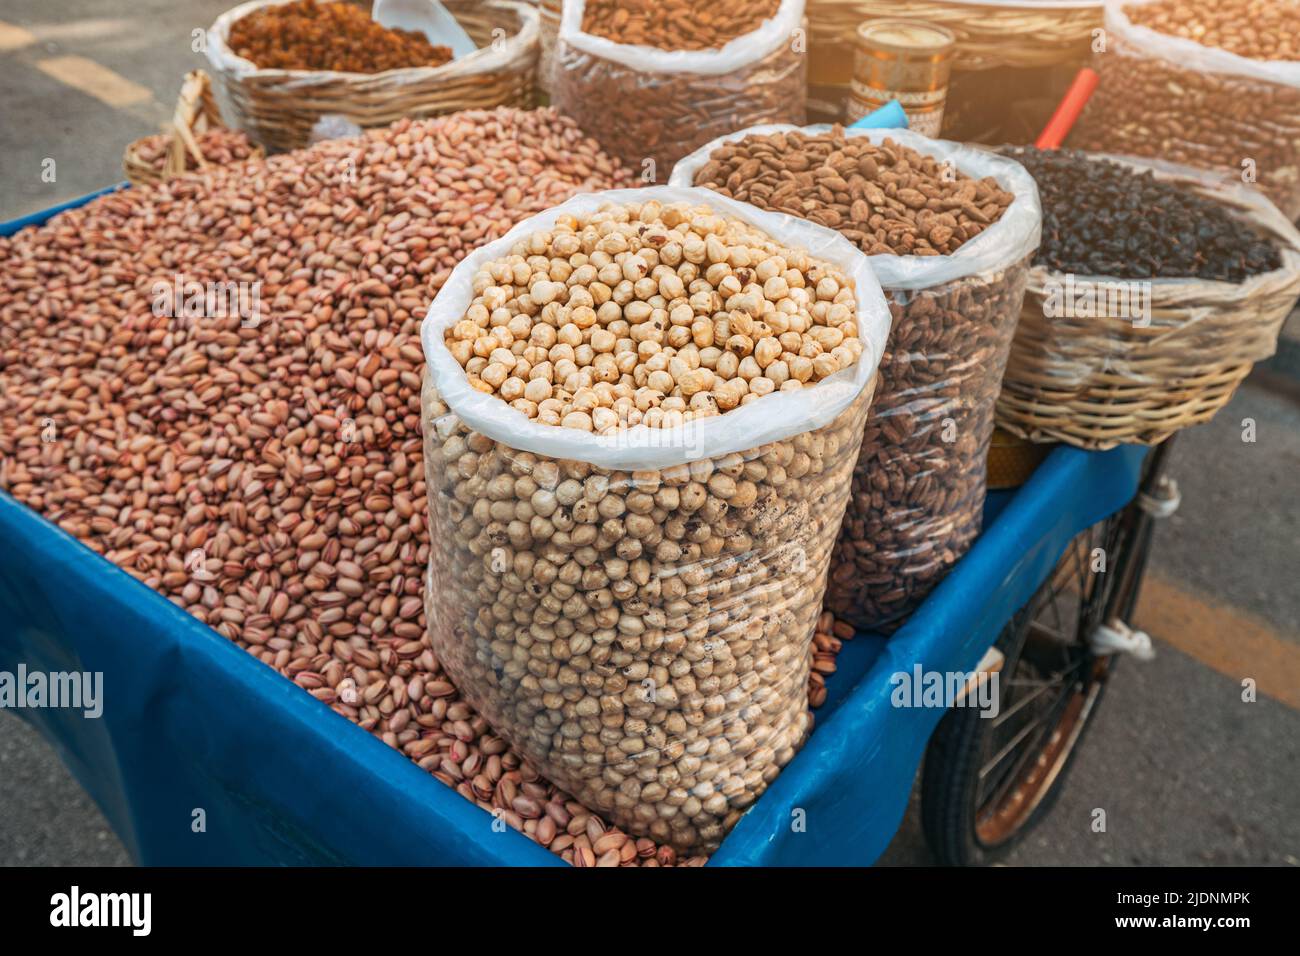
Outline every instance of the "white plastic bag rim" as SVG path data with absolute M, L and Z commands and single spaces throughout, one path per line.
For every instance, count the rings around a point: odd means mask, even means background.
M 1105 0 L 1104 28 L 1134 48 L 1131 55 L 1143 58 L 1159 58 L 1189 71 L 1247 76 L 1266 82 L 1300 88 L 1300 61 L 1253 60 L 1217 47 L 1206 46 L 1189 39 L 1166 34 L 1132 23 L 1125 11 L 1126 7 L 1142 6 L 1160 0 Z
M 260 68 L 248 60 L 235 54 L 226 41 L 232 24 L 258 8 L 289 3 L 295 0 L 249 0 L 222 13 L 207 31 L 207 58 L 215 69 L 240 80 L 255 76 L 282 79 L 285 89 L 300 88 L 346 80 L 354 82 L 404 84 L 428 80 L 431 74 L 449 79 L 504 68 L 515 58 L 520 47 L 536 44 L 540 35 L 537 7 L 515 0 L 491 0 L 496 4 L 511 7 L 520 18 L 521 30 L 498 47 L 490 45 L 436 67 L 412 67 L 369 73 L 320 70 L 286 70 L 275 68 Z
M 941 160 L 952 159 L 957 170 L 977 180 L 990 176 L 1016 197 L 998 221 L 948 256 L 906 256 L 878 254 L 867 257 L 882 287 L 888 290 L 916 290 L 936 287 L 962 278 L 994 272 L 1027 258 L 1038 248 L 1041 236 L 1041 205 L 1035 180 L 1019 162 L 981 148 L 928 137 L 906 129 L 843 129 L 846 137 L 864 137 L 878 144 L 887 138 Z M 716 138 L 676 163 L 668 185 L 691 186 L 697 171 L 707 162 L 710 154 L 720 146 L 749 136 L 796 131 L 814 136 L 833 130 L 832 124 L 819 124 L 801 127 L 787 124 L 768 124 L 754 126 Z
M 429 374 L 443 402 L 470 428 L 513 449 L 561 460 L 577 460 L 612 471 L 658 470 L 702 459 L 742 452 L 821 428 L 833 421 L 873 382 L 892 320 L 880 286 L 864 254 L 836 232 L 783 214 L 767 212 L 705 190 L 657 186 L 582 194 L 516 225 L 504 236 L 473 251 L 458 264 L 430 306 L 421 327 L 421 340 Z M 653 200 L 666 204 L 686 202 L 756 226 L 782 246 L 799 249 L 841 268 L 855 284 L 859 334 L 866 348 L 856 364 L 802 390 L 773 393 L 720 415 L 665 429 L 637 426 L 606 436 L 535 422 L 500 398 L 475 390 L 444 342 L 444 331 L 463 317 L 473 297 L 472 283 L 475 273 L 487 263 L 505 257 L 516 241 L 553 226 L 562 215 L 588 216 L 607 204 L 642 203 Z
M 685 73 L 717 75 L 735 72 L 762 60 L 784 43 L 789 42 L 804 18 L 805 0 L 782 0 L 775 14 L 751 32 L 735 37 L 720 48 L 712 50 L 665 50 L 647 45 L 625 44 L 583 32 L 581 26 L 586 0 L 566 0 L 563 5 L 557 41 L 588 55 L 619 63 L 639 72 L 656 73 Z

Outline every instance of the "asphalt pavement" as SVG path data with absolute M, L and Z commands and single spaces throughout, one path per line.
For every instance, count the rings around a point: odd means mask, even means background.
M 1181 510 L 1158 528 L 1145 594 L 1135 621 L 1155 637 L 1158 657 L 1148 664 L 1126 659 L 1118 670 L 1054 812 L 1010 857 L 1017 865 L 1297 864 L 1300 860 L 1300 597 L 1295 568 L 1300 552 L 1300 508 L 1296 502 L 1300 457 L 1300 334 L 1293 314 L 1277 358 L 1258 370 L 1214 421 L 1178 436 L 1170 470 L 1184 494 Z M 133 139 L 152 132 L 169 116 L 184 72 L 207 64 L 194 48 L 193 29 L 209 25 L 231 0 L 136 0 L 125 2 L 7 0 L 0 9 L 0 153 L 7 173 L 0 182 L 0 221 L 35 211 L 121 179 L 121 151 Z M 13 715 L 0 711 L 0 864 L 128 864 L 130 857 L 47 743 Z M 882 864 L 926 864 L 914 802 Z M 1241 681 L 1256 678 L 1262 695 L 1255 704 L 1241 701 Z M 1107 832 L 1092 832 L 1092 811 L 1107 809 Z

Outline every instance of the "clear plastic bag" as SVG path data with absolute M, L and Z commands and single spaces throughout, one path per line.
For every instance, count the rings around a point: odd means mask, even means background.
M 986 461 L 994 423 L 994 411 L 1027 283 L 1030 256 L 1005 266 L 917 292 L 888 291 L 895 326 L 881 366 L 881 381 L 863 442 L 826 599 L 827 610 L 863 629 L 892 630 L 904 621 L 969 548 L 981 528 L 986 486 Z
M 462 260 L 431 307 L 421 332 L 429 371 L 421 397 L 432 545 L 426 604 L 433 650 L 467 700 L 548 778 L 619 825 L 691 853 L 710 851 L 797 750 L 811 727 L 807 696 L 811 643 L 889 322 L 885 301 L 863 255 L 834 232 L 695 190 L 616 190 L 577 198 L 523 224 Z M 863 359 L 806 390 L 775 393 L 730 412 L 674 429 L 635 428 L 615 437 L 538 424 L 495 397 L 474 391 L 443 342 L 443 331 L 465 314 L 475 271 L 563 214 L 588 215 L 607 202 L 645 202 L 691 201 L 754 224 L 783 245 L 803 249 L 842 268 L 855 283 Z
M 803 123 L 806 100 L 806 52 L 798 45 L 805 0 L 782 0 L 775 16 L 716 50 L 674 51 L 621 43 L 582 32 L 584 0 L 571 0 L 564 5 L 550 78 L 553 105 L 577 120 L 584 131 L 649 182 L 667 182 L 674 164 L 701 144 L 734 129 L 767 122 Z
M 1040 240 L 1041 210 L 1035 181 L 1020 164 L 982 149 L 927 138 L 906 130 L 844 130 L 878 143 L 887 138 L 932 156 L 977 180 L 990 176 L 1017 197 L 1000 219 L 949 256 L 868 256 L 890 303 L 893 329 L 880 366 L 881 379 L 855 472 L 853 492 L 832 566 L 826 608 L 861 629 L 889 630 L 908 616 L 967 549 L 980 529 L 985 491 L 985 462 L 992 433 L 994 408 L 1025 291 L 1030 262 Z M 672 184 L 689 185 L 714 149 L 726 142 L 794 128 L 766 125 L 732 133 L 706 145 L 677 165 Z M 828 133 L 830 126 L 805 127 L 808 134 Z
M 1070 145 L 1091 150 L 1155 158 L 1222 172 L 1226 180 L 1256 182 L 1291 220 L 1300 218 L 1300 62 L 1258 61 L 1133 24 L 1123 9 L 1155 0 L 1126 0 L 1107 3 L 1105 18 L 1107 49 L 1092 58 L 1100 82 L 1070 140 Z

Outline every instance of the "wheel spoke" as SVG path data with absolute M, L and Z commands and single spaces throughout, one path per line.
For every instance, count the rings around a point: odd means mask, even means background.
M 1030 625 L 1031 637 L 1033 632 L 1053 639 L 1053 643 L 1068 646 L 1072 640 L 1059 629 L 1053 629 L 1038 621 L 1035 621 Z
M 1016 684 L 1012 686 L 1029 686 L 1035 688 L 1032 693 L 1022 696 L 1009 708 L 1000 711 L 998 715 L 992 719 L 992 728 L 996 729 L 1030 703 L 1042 696 L 1044 692 L 1058 685 L 1050 680 L 1035 684 Z
M 980 759 L 974 783 L 976 839 L 987 846 L 1000 846 L 1022 829 L 1054 782 L 1079 729 L 1074 722 L 1089 711 L 1083 704 L 1094 673 L 1094 660 L 1087 648 L 1086 637 L 1103 615 L 1113 589 L 1116 566 L 1122 562 L 1121 548 L 1128 546 L 1120 516 L 1113 516 L 1074 537 L 1030 603 L 1007 627 L 1019 630 L 1014 661 L 1003 690 L 1000 712 L 989 720 L 980 743 Z M 1093 551 L 1102 547 L 1107 564 L 1105 572 L 1093 571 Z
M 1034 745 L 1041 736 L 1042 718 L 1025 726 L 1017 736 L 992 759 L 981 767 L 977 779 L 977 812 L 988 806 L 996 807 L 1013 788 L 1020 777 L 1022 769 L 1034 753 Z M 1015 758 L 1002 773 L 995 776 L 994 772 L 1003 761 L 1013 753 Z M 1018 747 L 1019 743 L 1035 730 L 1039 728 L 1027 747 Z M 984 793 L 990 794 L 986 799 Z
M 1009 753 L 1015 750 L 1022 740 L 1045 720 L 1050 715 L 1052 708 L 1048 708 L 1040 716 L 1026 724 L 992 759 L 980 767 L 979 776 L 984 779 Z

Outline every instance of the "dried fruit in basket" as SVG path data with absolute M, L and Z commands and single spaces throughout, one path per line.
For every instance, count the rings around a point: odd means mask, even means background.
M 230 28 L 228 44 L 235 53 L 262 69 L 353 72 L 369 74 L 404 68 L 440 66 L 453 58 L 448 46 L 435 46 L 419 31 L 386 27 L 376 22 L 359 6 L 346 2 L 318 2 L 314 0 L 294 0 L 289 3 L 264 6 L 235 21 Z
M 1138 158 L 1027 152 L 1021 155 L 1037 178 L 1044 205 L 1043 257 L 1032 273 L 998 403 L 998 423 L 1009 432 L 1037 441 L 1058 440 L 1101 451 L 1122 443 L 1158 444 L 1181 429 L 1210 420 L 1224 406 L 1255 363 L 1274 353 L 1279 331 L 1300 290 L 1300 234 L 1265 196 L 1246 185 L 1229 186 L 1217 175 L 1184 166 Z

